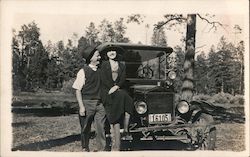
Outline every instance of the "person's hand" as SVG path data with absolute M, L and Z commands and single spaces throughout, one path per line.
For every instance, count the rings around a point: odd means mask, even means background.
M 113 93 L 120 88 L 119 87 L 119 86 L 116 85 L 114 86 L 109 90 L 108 94 L 112 94 Z
M 80 107 L 79 112 L 80 116 L 85 116 L 85 107 Z

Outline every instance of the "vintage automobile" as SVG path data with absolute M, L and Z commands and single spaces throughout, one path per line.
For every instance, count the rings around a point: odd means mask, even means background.
M 200 102 L 196 101 L 188 102 L 184 100 L 178 100 L 176 96 L 175 87 L 176 71 L 175 66 L 173 66 L 174 57 L 172 53 L 173 49 L 169 47 L 151 46 L 138 44 L 118 43 L 103 43 L 97 47 L 101 54 L 102 57 L 108 48 L 112 47 L 116 48 L 119 56 L 119 59 L 126 64 L 126 85 L 122 88 L 125 88 L 133 99 L 135 112 L 131 119 L 130 126 L 131 139 L 121 138 L 124 140 L 129 140 L 133 142 L 144 140 L 159 140 L 163 141 L 172 140 L 178 140 L 189 145 L 188 149 L 196 150 L 197 149 L 211 150 L 215 149 L 216 131 L 213 118 L 209 113 L 208 108 L 209 104 L 205 102 Z

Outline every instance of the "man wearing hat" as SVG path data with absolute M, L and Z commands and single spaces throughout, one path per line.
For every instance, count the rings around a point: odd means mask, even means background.
M 100 83 L 101 83 L 99 71 L 98 66 L 100 58 L 101 58 L 99 52 L 96 48 L 90 46 L 85 49 L 82 54 L 85 60 L 87 65 L 84 65 L 82 69 L 80 69 L 78 73 L 75 81 L 72 87 L 76 90 L 76 96 L 79 106 L 79 117 L 81 128 L 81 139 L 82 147 L 83 151 L 89 151 L 89 141 L 92 121 L 95 120 L 95 126 L 97 135 L 96 137 L 97 151 L 104 151 L 106 143 L 105 133 L 104 129 L 105 119 L 106 121 L 105 114 L 105 110 L 103 105 L 100 100 Z

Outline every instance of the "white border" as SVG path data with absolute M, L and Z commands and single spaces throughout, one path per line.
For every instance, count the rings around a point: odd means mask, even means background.
M 98 1 L 46 1 L 48 0 L 40 1 L 19 1 L 11 0 L 9 1 L 1 1 L 1 23 L 1 39 L 1 51 L 1 94 L 0 92 L 1 100 L 1 156 L 37 156 L 35 155 L 44 156 L 58 156 L 62 157 L 71 156 L 103 156 L 103 157 L 112 155 L 117 156 L 186 156 L 212 156 L 216 157 L 227 156 L 249 156 L 249 79 L 249 36 L 249 2 L 246 0 L 205 0 L 201 1 L 195 0 L 187 1 L 175 0 L 155 1 L 151 0 L 145 1 L 110 1 L 106 0 Z M 91 14 L 91 15 L 103 13 L 105 7 L 105 13 L 110 14 L 133 13 L 139 13 L 143 14 L 152 13 L 184 13 L 210 13 L 214 14 L 219 13 L 226 14 L 224 13 L 235 14 L 244 14 L 247 22 L 244 28 L 246 32 L 244 40 L 246 45 L 245 64 L 245 78 L 246 100 L 245 104 L 246 118 L 246 151 L 241 152 L 221 151 L 216 151 L 212 152 L 202 151 L 189 152 L 183 151 L 154 151 L 126 152 L 118 152 L 112 153 L 108 152 L 96 153 L 72 153 L 46 152 L 42 151 L 36 152 L 28 152 L 24 151 L 20 152 L 11 152 L 11 118 L 10 106 L 11 102 L 11 52 L 11 31 L 14 15 L 20 13 L 62 14 Z M 168 10 L 165 8 L 171 8 Z

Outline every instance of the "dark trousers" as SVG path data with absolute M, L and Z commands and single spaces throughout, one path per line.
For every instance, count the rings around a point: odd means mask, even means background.
M 106 143 L 105 131 L 104 129 L 106 118 L 105 114 L 105 110 L 103 106 L 103 104 L 96 100 L 85 100 L 84 103 L 86 111 L 86 115 L 84 116 L 80 116 L 79 114 L 79 118 L 81 127 L 81 138 L 82 148 L 87 148 L 85 149 L 89 150 L 89 142 L 91 129 L 91 125 L 93 121 L 95 121 L 96 135 L 96 139 L 97 147 L 98 151 L 104 151 Z

